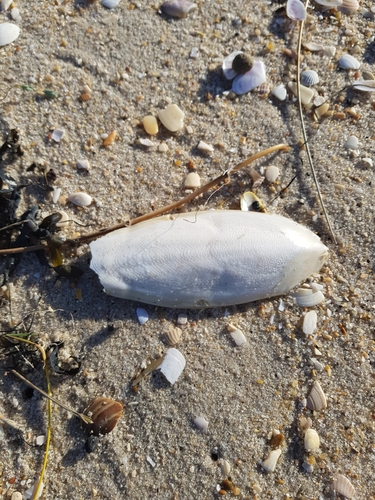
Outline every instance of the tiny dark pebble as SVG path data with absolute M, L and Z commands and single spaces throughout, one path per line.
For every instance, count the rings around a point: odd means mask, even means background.
M 99 441 L 98 437 L 94 435 L 90 435 L 87 439 L 84 446 L 86 452 L 88 453 L 92 453 L 96 451 L 98 449 Z

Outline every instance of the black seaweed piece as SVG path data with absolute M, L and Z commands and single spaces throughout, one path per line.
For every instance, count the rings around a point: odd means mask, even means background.
M 82 359 L 84 358 L 84 354 L 82 353 L 77 356 L 71 356 L 72 359 L 77 363 L 77 367 L 73 368 L 64 368 L 60 365 L 58 357 L 59 349 L 63 347 L 64 343 L 62 342 L 57 342 L 52 344 L 48 347 L 47 352 L 49 359 L 50 365 L 53 371 L 58 374 L 74 376 L 78 373 L 81 367 L 82 363 Z

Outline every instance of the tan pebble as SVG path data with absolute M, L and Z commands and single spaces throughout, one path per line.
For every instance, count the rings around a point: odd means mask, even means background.
M 163 143 L 160 144 L 158 148 L 159 152 L 163 152 L 163 153 L 168 151 L 169 149 L 167 144 L 163 142 Z
M 267 457 L 261 464 L 262 467 L 268 472 L 272 472 L 275 470 L 277 462 L 281 454 L 281 449 L 275 449 L 277 450 L 272 450 Z
M 329 104 L 328 103 L 324 103 L 316 108 L 315 108 L 314 112 L 315 116 L 319 119 L 324 115 L 326 114 L 329 108 Z
M 303 85 L 299 85 L 300 90 L 301 100 L 302 104 L 307 105 L 310 103 L 315 93 L 316 92 L 312 89 Z M 288 88 L 292 91 L 295 96 L 297 96 L 297 83 L 295 82 L 289 82 L 288 84 Z
M 87 93 L 82 93 L 79 98 L 82 102 L 86 102 L 91 99 L 91 94 Z
M 279 175 L 279 173 L 280 171 L 278 167 L 274 166 L 270 166 L 266 168 L 265 176 L 266 180 L 270 183 L 276 182 L 275 181 Z
M 351 483 L 344 475 L 340 474 L 339 473 L 333 481 L 332 487 L 333 491 L 342 495 L 348 499 L 352 499 L 355 495 L 356 494 L 354 486 Z
M 144 117 L 142 121 L 143 126 L 147 134 L 152 135 L 156 135 L 158 132 L 158 126 L 156 117 L 152 116 L 153 115 L 149 115 L 145 117 Z
M 320 382 L 315 381 L 313 385 L 307 398 L 307 406 L 310 410 L 315 411 L 319 411 L 327 407 L 327 403 L 325 395 L 322 388 L 319 383 Z
M 105 147 L 107 147 L 111 145 L 115 141 L 117 134 L 116 130 L 114 130 L 104 139 L 102 145 Z
M 88 415 L 93 420 L 93 424 L 90 425 L 92 431 L 95 435 L 104 434 L 111 432 L 117 423 L 123 412 L 123 405 L 120 403 L 112 399 L 103 397 L 96 397 L 85 410 L 84 414 Z
M 224 476 L 228 476 L 230 472 L 231 468 L 231 467 L 230 463 L 226 460 L 222 460 L 221 465 L 221 469 L 222 473 Z
M 184 124 L 183 122 L 185 115 L 183 111 L 175 104 L 171 104 L 165 109 L 159 112 L 158 117 L 166 129 L 167 128 L 170 132 L 175 132 L 182 129 Z
M 166 334 L 166 338 L 169 345 L 172 346 L 177 345 L 180 340 L 182 335 L 182 331 L 181 329 L 177 327 L 171 326 Z
M 190 172 L 186 177 L 184 183 L 185 188 L 190 189 L 195 189 L 200 187 L 201 186 L 201 182 L 199 174 L 195 172 Z
M 309 428 L 306 432 L 304 438 L 304 446 L 306 451 L 314 451 L 318 449 L 320 445 L 320 439 L 318 434 L 316 430 Z

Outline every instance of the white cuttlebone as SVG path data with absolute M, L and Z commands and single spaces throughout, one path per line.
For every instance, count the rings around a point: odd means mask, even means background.
M 287 1 L 286 10 L 287 16 L 291 19 L 295 21 L 304 21 L 306 17 L 306 10 L 304 4 L 299 0 L 289 0 Z
M 249 71 L 244 74 L 238 75 L 234 80 L 232 85 L 232 89 L 235 94 L 240 95 L 244 94 L 258 87 L 266 81 L 266 77 L 265 66 L 262 61 L 254 61 L 253 67 Z
M 166 351 L 166 354 L 160 366 L 160 370 L 168 381 L 173 385 L 177 381 L 185 367 L 186 363 L 185 357 L 183 355 L 177 348 L 171 348 Z
M 90 244 L 92 256 L 91 267 L 98 275 L 105 290 L 110 295 L 160 306 L 196 309 L 234 305 L 283 294 L 320 269 L 326 259 L 328 250 L 314 233 L 293 221 L 278 215 L 232 210 L 222 210 L 175 214 L 164 216 L 112 232 Z

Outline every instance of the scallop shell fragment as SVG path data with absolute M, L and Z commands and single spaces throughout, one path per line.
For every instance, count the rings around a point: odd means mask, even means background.
M 319 81 L 319 77 L 317 73 L 313 70 L 306 70 L 301 73 L 301 83 L 307 87 L 315 85 L 320 82 Z
M 11 43 L 15 41 L 19 36 L 20 32 L 20 28 L 16 25 L 12 23 L 5 22 L 0 24 L 0 47 Z
M 277 462 L 281 454 L 281 449 L 275 449 L 277 450 L 272 450 L 267 457 L 261 464 L 262 467 L 268 472 L 272 472 L 275 470 Z
M 348 69 L 348 70 L 352 69 L 357 70 L 360 66 L 360 62 L 354 57 L 349 54 L 345 54 L 343 55 L 342 55 L 338 62 L 339 67 L 343 69 Z
M 238 95 L 242 95 L 258 87 L 266 81 L 266 77 L 265 66 L 262 61 L 254 61 L 252 69 L 244 74 L 241 74 L 236 77 L 233 82 L 232 87 L 233 92 Z
M 94 435 L 105 434 L 111 432 L 117 423 L 123 412 L 123 405 L 120 403 L 112 399 L 103 397 L 96 397 L 86 409 L 84 413 L 92 419 L 93 423 L 89 425 Z
M 182 334 L 182 330 L 181 329 L 177 327 L 171 326 L 166 334 L 166 339 L 168 344 L 171 346 L 178 344 L 181 339 Z
M 179 18 L 183 18 L 187 16 L 189 12 L 197 8 L 197 6 L 195 3 L 185 0 L 170 0 L 165 2 L 161 5 L 160 10 L 165 14 L 169 16 Z
M 309 428 L 306 432 L 304 438 L 304 446 L 306 451 L 316 451 L 320 446 L 320 439 L 318 434 L 316 430 Z
M 305 20 L 306 16 L 306 10 L 304 4 L 300 1 L 302 0 L 289 0 L 287 1 L 286 10 L 287 16 L 291 19 L 295 21 L 301 21 Z
M 307 398 L 307 406 L 310 410 L 315 411 L 319 411 L 326 408 L 327 404 L 326 397 L 321 386 L 320 386 L 319 382 L 315 381 L 313 385 Z
M 346 498 L 348 499 L 352 499 L 355 495 L 356 494 L 355 489 L 351 482 L 344 475 L 340 474 L 338 474 L 333 480 L 332 488 L 334 492 L 335 492 L 342 495 Z

